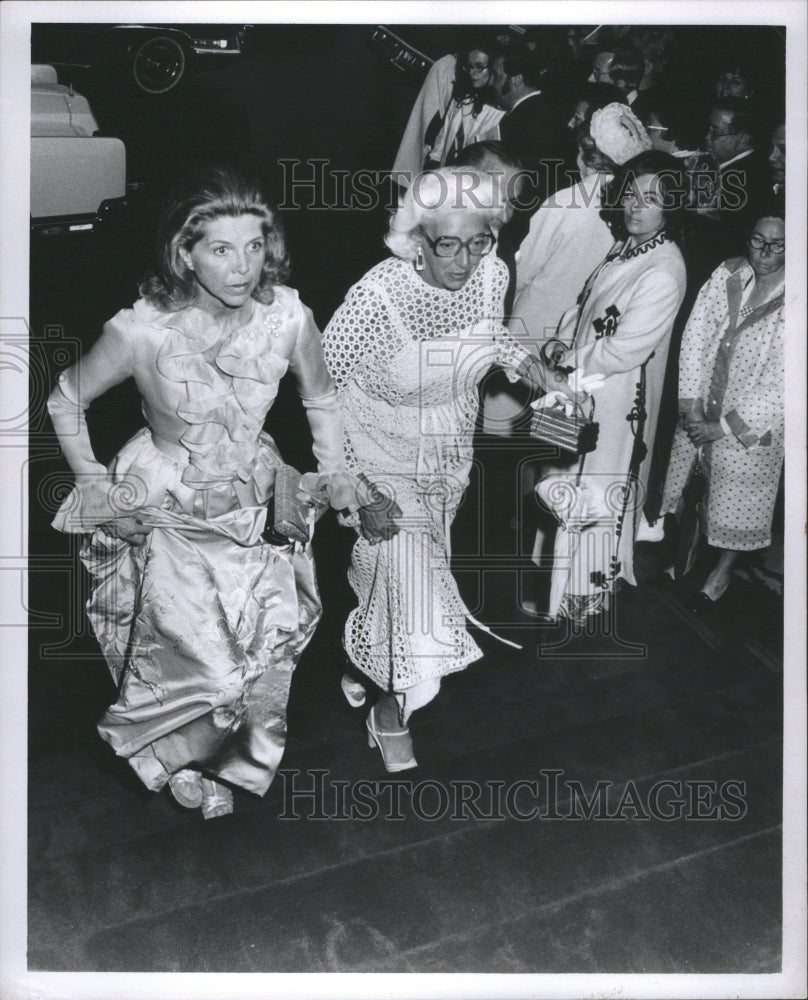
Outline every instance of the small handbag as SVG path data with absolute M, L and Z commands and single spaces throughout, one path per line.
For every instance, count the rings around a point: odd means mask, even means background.
M 599 423 L 594 420 L 594 399 L 590 399 L 589 415 L 584 412 L 582 404 L 574 402 L 572 411 L 569 415 L 563 402 L 535 410 L 530 425 L 530 436 L 566 451 L 581 455 L 591 452 L 596 449 L 599 432 Z
M 305 543 L 309 541 L 309 526 L 307 522 L 304 505 L 299 498 L 300 485 L 302 477 L 300 472 L 290 465 L 282 465 L 276 469 L 273 497 L 268 502 L 267 528 L 264 533 L 264 539 L 272 544 L 287 545 L 291 542 Z
M 590 398 L 590 413 L 586 416 L 580 403 L 574 403 L 572 413 L 567 414 L 567 406 L 562 400 L 549 407 L 539 407 L 534 410 L 529 432 L 530 436 L 563 450 L 582 455 L 595 450 L 599 432 L 599 424 L 594 421 L 594 399 Z M 542 359 L 550 370 L 569 375 L 573 369 L 562 365 L 561 361 L 568 346 L 556 338 L 552 338 L 543 344 L 540 353 Z

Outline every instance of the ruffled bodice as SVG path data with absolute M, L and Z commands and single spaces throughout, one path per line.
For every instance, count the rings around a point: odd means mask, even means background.
M 246 482 L 253 476 L 256 449 L 265 418 L 277 394 L 279 382 L 288 369 L 289 360 L 276 350 L 288 315 L 278 297 L 267 307 L 256 302 L 251 318 L 222 341 L 219 329 L 208 314 L 192 308 L 152 319 L 152 324 L 166 328 L 166 336 L 157 356 L 156 366 L 160 376 L 178 385 L 176 415 L 187 425 L 178 438 L 189 454 L 188 464 L 181 477 L 187 485 L 202 488 L 237 478 Z M 148 323 L 152 309 L 139 301 L 134 308 Z
M 319 331 L 294 290 L 279 285 L 271 305 L 251 300 L 243 322 L 226 335 L 210 315 L 194 306 L 167 314 L 142 299 L 107 322 L 101 338 L 77 366 L 63 373 L 48 405 L 68 462 L 80 480 L 53 523 L 59 530 L 85 531 L 112 518 L 146 506 L 165 508 L 168 496 L 157 488 L 153 475 L 137 468 L 142 458 L 126 446 L 108 471 L 94 458 L 83 413 L 93 399 L 131 375 L 136 380 L 153 445 L 176 467 L 176 483 L 170 490 L 174 506 L 196 516 L 211 517 L 244 506 L 262 506 L 272 494 L 276 470 L 283 462 L 270 436 L 263 431 L 264 420 L 277 395 L 280 379 L 293 370 L 311 429 L 319 475 L 309 474 L 306 490 L 320 492 L 338 509 L 356 505 L 351 478 L 345 475 L 341 425 L 335 391 L 322 356 Z M 125 481 L 131 498 L 129 506 L 121 506 L 119 486 Z

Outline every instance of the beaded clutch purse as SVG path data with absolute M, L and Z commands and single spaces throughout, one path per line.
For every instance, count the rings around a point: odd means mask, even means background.
M 535 409 L 531 422 L 530 436 L 574 454 L 585 454 L 596 449 L 600 425 L 594 419 L 594 400 L 591 399 L 589 415 L 585 414 L 581 405 L 576 403 L 571 414 L 567 414 L 564 404 L 558 403 L 548 407 Z
M 273 496 L 268 503 L 267 527 L 264 533 L 265 540 L 273 544 L 287 545 L 291 542 L 298 542 L 304 545 L 309 539 L 309 526 L 306 519 L 304 506 L 298 497 L 302 475 L 291 465 L 281 465 L 276 471 Z

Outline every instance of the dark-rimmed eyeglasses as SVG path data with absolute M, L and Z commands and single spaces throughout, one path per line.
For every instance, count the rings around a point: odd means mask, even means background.
M 488 64 L 483 64 L 479 62 L 473 62 L 471 63 L 466 63 L 463 68 L 468 72 L 484 72 L 489 70 Z
M 424 238 L 435 255 L 441 258 L 451 258 L 456 256 L 465 248 L 471 256 L 481 257 L 489 253 L 495 244 L 495 237 L 489 232 L 476 234 L 464 242 L 457 237 L 443 236 L 432 239 L 424 233 Z
M 716 138 L 740 134 L 740 130 L 719 131 L 716 126 L 710 125 L 706 130 L 706 135 L 711 138 Z
M 765 249 L 776 255 L 780 255 L 784 253 L 785 249 L 785 244 L 783 240 L 768 241 L 757 235 L 753 235 L 748 238 L 748 246 L 757 251 L 761 251 Z

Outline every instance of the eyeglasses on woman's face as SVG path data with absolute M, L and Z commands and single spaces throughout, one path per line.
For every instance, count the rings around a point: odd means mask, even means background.
M 495 237 L 489 232 L 476 234 L 465 241 L 461 241 L 458 237 L 448 236 L 442 236 L 432 239 L 424 232 L 424 238 L 434 254 L 441 258 L 454 258 L 465 248 L 471 256 L 481 257 L 489 253 L 495 244 Z
M 463 68 L 470 73 L 483 73 L 488 71 L 489 67 L 487 63 L 477 62 L 467 62 Z
M 753 234 L 748 239 L 748 246 L 757 251 L 762 251 L 765 249 L 774 254 L 779 255 L 783 254 L 785 250 L 785 244 L 783 240 L 766 241 L 761 235 Z

